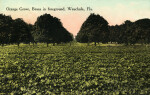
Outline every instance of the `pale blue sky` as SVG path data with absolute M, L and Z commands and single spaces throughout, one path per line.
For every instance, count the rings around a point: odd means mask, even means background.
M 79 30 L 82 24 L 90 14 L 90 13 L 94 13 L 99 14 L 105 18 L 108 22 L 111 25 L 120 24 L 124 22 L 125 20 L 129 20 L 134 21 L 138 19 L 146 18 L 150 18 L 150 0 L 0 0 L 0 13 L 3 13 L 7 15 L 11 15 L 14 19 L 17 18 L 23 18 L 26 22 L 31 23 L 33 24 L 36 20 L 37 17 L 45 13 L 48 13 L 61 19 L 61 20 L 63 24 L 67 29 L 68 30 L 75 35 Z M 28 12 L 27 10 L 26 12 L 18 11 L 16 12 L 6 11 L 6 7 L 18 8 L 21 7 L 29 8 L 34 7 L 41 7 L 39 8 L 47 7 L 51 7 L 55 8 L 60 7 L 82 7 L 87 8 L 85 7 L 90 7 L 94 10 L 93 11 L 75 12 L 66 11 L 64 12 L 60 12 L 44 11 L 46 12 L 40 11 L 37 12 L 33 11 Z

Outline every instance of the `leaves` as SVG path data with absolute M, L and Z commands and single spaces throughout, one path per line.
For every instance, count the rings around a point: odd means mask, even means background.
M 84 45 L 80 46 L 72 46 L 74 47 L 66 46 L 57 46 L 49 48 L 44 46 L 41 42 L 38 47 L 33 48 L 23 44 L 18 48 L 13 45 L 8 46 L 5 48 L 0 47 L 0 53 L 1 51 L 0 60 L 0 90 L 0 94 L 4 93 L 7 94 L 50 94 L 75 94 L 73 93 L 81 94 L 85 93 L 86 94 L 99 94 L 101 95 L 106 94 L 110 94 L 114 95 L 119 94 L 148 94 L 149 89 L 150 77 L 149 72 L 150 68 L 149 67 L 150 57 L 149 53 L 150 47 L 145 47 L 139 46 L 135 47 L 133 46 L 128 47 L 124 46 L 116 47 L 85 47 Z
M 101 43 L 106 42 L 108 41 L 108 31 L 109 33 L 108 28 L 108 23 L 102 16 L 94 14 L 91 14 L 87 19 L 82 25 L 80 30 L 77 35 L 76 38 L 77 41 L 82 43 L 93 42 L 103 42 Z

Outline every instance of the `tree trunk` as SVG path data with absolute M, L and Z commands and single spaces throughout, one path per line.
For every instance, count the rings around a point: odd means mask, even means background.
M 49 44 L 47 41 L 47 46 L 48 48 L 48 44 Z
M 125 43 L 126 46 L 128 46 L 128 43 Z
M 53 43 L 53 46 L 55 46 L 55 43 Z
M 96 47 L 96 42 L 94 44 Z
M 20 43 L 18 41 L 17 45 L 19 48 Z
M 87 46 L 89 46 L 89 42 L 88 41 Z
M 2 47 L 4 47 L 4 44 L 2 42 Z
M 37 48 L 37 42 L 35 42 L 36 46 Z

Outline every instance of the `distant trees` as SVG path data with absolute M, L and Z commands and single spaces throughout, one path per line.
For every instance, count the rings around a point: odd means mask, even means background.
M 122 44 L 123 43 L 128 44 L 129 39 L 131 35 L 131 34 L 130 30 L 129 30 L 132 25 L 132 22 L 128 20 L 126 20 L 123 24 L 119 25 L 111 26 L 109 27 L 110 33 L 109 38 L 111 43 L 112 42 L 118 42 L 116 43 Z
M 24 43 L 28 43 L 32 41 L 32 38 L 30 29 L 27 23 L 26 23 L 21 19 L 20 18 L 13 20 L 10 16 L 6 16 L 2 14 L 0 14 L 0 43 L 3 47 L 4 44 L 12 44 L 17 43 L 18 45 L 18 47 L 21 42 Z
M 62 24 L 58 18 L 54 17 L 49 14 L 44 14 L 37 18 L 37 20 L 34 25 L 28 24 L 23 21 L 23 19 L 19 18 L 18 18 L 14 20 L 9 16 L 6 16 L 2 14 L 0 14 L 0 43 L 3 47 L 4 44 L 13 44 L 15 43 L 19 45 L 20 43 L 41 42 L 47 43 L 47 47 L 49 42 L 54 44 L 57 43 L 66 42 L 64 43 L 69 42 L 73 40 L 73 38 L 72 34 L 67 31 L 62 25 Z
M 78 42 L 85 43 L 94 42 L 96 46 L 96 42 L 103 42 L 101 43 L 114 42 L 119 44 L 132 45 L 133 45 L 137 43 L 144 44 L 149 44 L 150 42 L 150 19 L 141 19 L 134 22 L 129 21 L 131 20 L 126 20 L 123 24 L 119 25 L 112 26 L 108 26 L 108 22 L 102 17 L 99 15 L 91 14 L 83 24 L 81 28 L 76 37 L 76 39 Z
M 109 37 L 111 42 L 116 42 L 120 44 L 125 43 L 123 44 L 129 45 L 127 44 L 132 44 L 132 45 L 136 43 L 145 44 L 146 44 L 150 43 L 150 19 L 141 19 L 139 20 L 138 20 L 134 22 L 132 22 L 128 20 L 123 23 L 124 24 L 114 26 L 110 26 L 109 28 L 110 32 L 110 36 Z
M 12 21 L 13 21 L 11 17 L 10 16 L 6 16 L 2 14 L 0 14 L 0 43 L 3 47 L 5 45 L 3 44 L 8 44 L 9 43 L 11 39 L 11 36 L 12 32 L 11 34 L 12 28 Z
M 34 43 L 41 42 L 47 43 L 47 47 L 49 43 L 53 43 L 53 45 L 61 43 L 65 43 L 69 42 L 73 40 L 73 35 L 66 30 L 63 26 L 59 18 L 54 17 L 49 14 L 44 14 L 38 17 L 37 20 L 34 25 L 28 24 L 25 22 L 20 18 L 18 18 L 14 20 L 10 16 L 6 16 L 2 14 L 0 14 L 0 45 L 4 46 L 4 44 L 18 44 L 18 47 L 20 43 L 27 43 L 25 44 L 32 42 Z M 121 25 L 109 26 L 108 23 L 102 16 L 94 14 L 90 14 L 90 15 L 82 25 L 80 30 L 77 35 L 76 38 L 77 41 L 83 43 L 87 43 L 94 42 L 95 44 L 101 42 L 101 43 L 114 42 L 120 44 L 132 45 L 137 43 L 144 44 L 149 44 L 150 42 L 150 19 L 147 18 L 138 20 L 134 22 L 127 20 L 122 24 Z
M 32 38 L 31 31 L 28 24 L 23 21 L 22 19 L 18 18 L 19 19 L 15 19 L 13 22 L 12 26 L 13 28 L 11 36 L 11 43 L 17 43 L 19 47 L 20 42 L 21 43 L 28 43 L 32 42 Z
M 109 38 L 108 40 L 109 31 L 108 27 L 108 23 L 103 17 L 99 15 L 91 14 L 83 24 L 81 28 L 76 37 L 76 39 L 78 42 L 85 43 L 94 42 L 96 46 L 96 42 L 100 42 L 104 43 L 108 42 Z
M 35 29 L 34 34 L 33 32 L 35 38 L 37 39 L 34 39 L 38 42 L 43 42 L 47 43 L 47 47 L 49 43 L 53 43 L 54 46 L 56 44 L 54 43 L 67 42 L 72 41 L 73 39 L 72 35 L 62 26 L 62 24 L 58 18 L 54 17 L 49 14 L 44 14 L 37 18 L 37 20 L 34 25 L 35 25 Z
M 147 44 L 149 44 L 150 42 L 150 19 L 142 19 L 135 21 L 132 27 L 132 29 L 133 29 L 135 34 L 134 35 L 136 34 L 137 43 L 139 43 L 144 44 L 142 43 Z

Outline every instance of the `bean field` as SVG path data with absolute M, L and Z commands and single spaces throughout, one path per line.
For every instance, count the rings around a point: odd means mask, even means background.
M 3 95 L 9 94 L 14 95 L 74 95 L 93 95 L 91 94 L 100 95 L 150 95 L 150 47 L 141 45 L 137 46 L 98 46 L 76 45 L 68 46 L 70 45 L 59 45 L 46 47 L 46 44 L 39 44 L 36 46 L 21 44 L 19 48 L 15 45 L 9 45 L 4 47 L 0 47 L 0 94 Z

